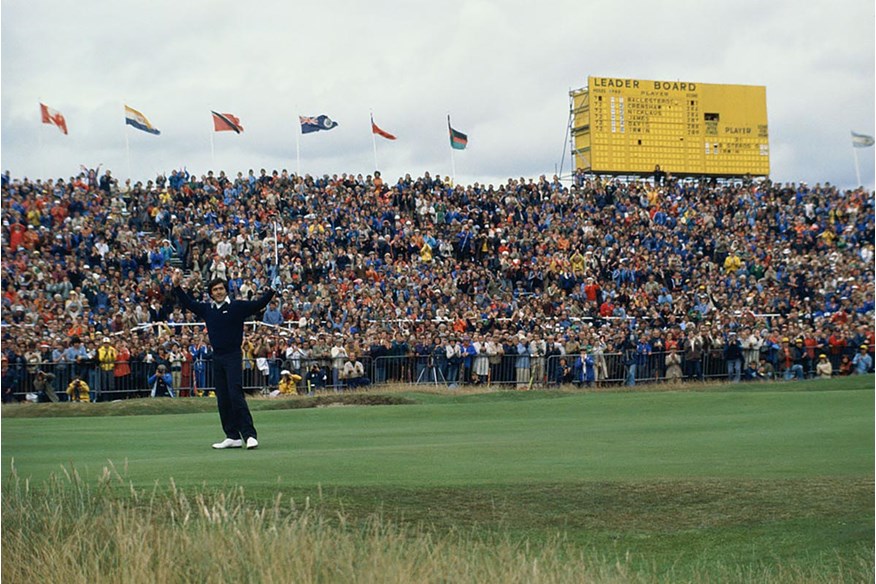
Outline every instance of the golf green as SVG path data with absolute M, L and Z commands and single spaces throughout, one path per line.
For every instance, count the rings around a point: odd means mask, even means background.
M 872 391 L 838 390 L 830 391 L 756 391 L 551 394 L 490 394 L 446 398 L 430 396 L 418 404 L 377 407 L 336 407 L 254 412 L 261 445 L 258 450 L 212 450 L 209 444 L 222 438 L 216 413 L 140 416 L 3 419 L 2 456 L 4 479 L 14 465 L 19 475 L 37 482 L 72 466 L 86 479 L 97 477 L 110 462 L 131 482 L 141 487 L 173 480 L 178 485 L 239 485 L 260 490 L 281 487 L 439 487 L 572 482 L 713 479 L 774 479 L 828 477 L 872 477 L 874 465 L 874 415 Z

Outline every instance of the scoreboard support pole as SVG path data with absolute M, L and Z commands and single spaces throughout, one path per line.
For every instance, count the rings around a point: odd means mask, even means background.
M 571 88 L 569 91 L 569 115 L 567 123 L 566 132 L 563 142 L 563 150 L 560 163 L 558 177 L 562 180 L 564 164 L 565 160 L 566 148 L 568 145 L 570 149 L 570 162 L 572 166 L 570 176 L 573 176 L 575 171 L 574 162 L 574 158 L 572 153 L 573 147 L 571 140 L 571 129 L 573 121 L 574 112 L 573 111 L 573 100 L 571 96 Z

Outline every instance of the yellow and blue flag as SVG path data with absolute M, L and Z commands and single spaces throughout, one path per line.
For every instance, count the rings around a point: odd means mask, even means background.
M 126 124 L 134 127 L 142 131 L 159 136 L 160 131 L 152 125 L 146 117 L 140 112 L 126 105 L 125 106 L 125 110 Z

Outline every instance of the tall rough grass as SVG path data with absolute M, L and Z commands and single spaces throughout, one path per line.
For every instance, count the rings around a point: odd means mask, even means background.
M 367 582 L 579 582 L 590 570 L 583 558 L 561 544 L 538 552 L 507 542 L 487 542 L 462 534 L 433 535 L 423 529 L 393 526 L 376 516 L 353 526 L 341 515 L 325 515 L 306 501 L 301 506 L 278 493 L 271 506 L 253 507 L 241 489 L 223 493 L 184 493 L 173 485 L 143 493 L 127 485 L 113 467 L 107 467 L 96 485 L 87 485 L 73 469 L 37 488 L 11 473 L 4 487 L 2 506 L 2 582 L 146 582 L 248 582 L 252 583 Z M 599 581 L 626 581 L 623 571 L 612 569 L 614 576 L 599 577 Z
M 147 491 L 136 491 L 110 464 L 95 485 L 86 484 L 73 468 L 37 487 L 18 477 L 13 468 L 4 482 L 2 502 L 2 582 L 7 583 L 60 582 L 69 583 L 291 583 L 542 583 L 694 581 L 699 582 L 853 582 L 873 580 L 873 557 L 861 558 L 861 565 L 843 567 L 839 573 L 789 566 L 704 566 L 698 576 L 633 572 L 629 562 L 594 558 L 558 537 L 532 548 L 503 536 L 486 537 L 464 532 L 437 533 L 422 527 L 397 526 L 377 516 L 353 523 L 341 514 L 324 512 L 308 501 L 297 503 L 278 493 L 270 506 L 249 503 L 242 489 L 218 493 L 181 491 L 173 483 Z

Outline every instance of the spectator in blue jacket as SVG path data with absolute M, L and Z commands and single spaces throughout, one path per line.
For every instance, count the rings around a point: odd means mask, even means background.
M 148 384 L 151 388 L 150 396 L 154 398 L 157 397 L 168 397 L 172 398 L 176 397 L 173 386 L 173 378 L 171 373 L 167 372 L 165 364 L 160 364 L 157 368 L 156 373 L 150 376 L 147 381 Z
M 859 351 L 852 360 L 853 372 L 857 375 L 862 375 L 870 372 L 873 366 L 872 357 L 867 353 L 868 347 L 867 345 L 861 345 Z

